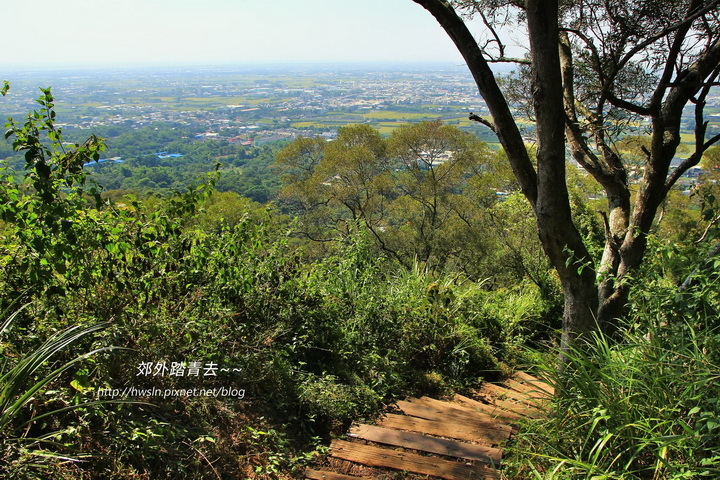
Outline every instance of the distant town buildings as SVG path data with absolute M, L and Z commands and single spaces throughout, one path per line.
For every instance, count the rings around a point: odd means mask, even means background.
M 221 139 L 247 146 L 257 146 L 276 141 L 315 136 L 331 140 L 336 137 L 337 127 L 352 123 L 369 123 L 390 129 L 395 125 L 423 119 L 438 119 L 457 123 L 471 111 L 487 116 L 488 111 L 467 71 L 461 68 L 443 70 L 373 71 L 302 71 L 277 73 L 269 76 L 257 72 L 204 69 L 198 72 L 152 72 L 148 71 L 50 74 L 53 92 L 62 111 L 63 128 L 91 129 L 117 126 L 139 128 L 158 123 L 167 123 L 191 126 L 198 132 L 194 138 L 198 141 Z M 12 81 L 11 95 L 3 98 L 3 115 L 19 117 L 34 107 L 33 100 L 37 95 L 37 77 L 27 73 L 24 78 Z M 707 108 L 710 130 L 720 131 L 720 90 L 708 97 Z M 703 173 L 701 167 L 693 167 L 685 174 L 685 178 L 695 178 Z M 641 165 L 629 172 L 632 176 L 642 175 Z M 160 158 L 172 158 L 173 153 L 161 152 L 169 156 Z M 445 159 L 437 158 L 433 162 L 440 163 Z

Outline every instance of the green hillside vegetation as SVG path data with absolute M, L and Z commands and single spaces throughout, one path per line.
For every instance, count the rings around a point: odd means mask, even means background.
M 297 221 L 270 206 L 264 206 L 230 193 L 214 193 L 215 173 L 193 188 L 160 197 L 105 199 L 81 166 L 105 155 L 103 142 L 97 136 L 76 147 L 64 146 L 61 132 L 54 126 L 53 99 L 48 90 L 41 99 L 42 109 L 25 124 L 9 125 L 16 150 L 27 153 L 24 179 L 5 176 L 2 185 L 2 289 L 2 308 L 9 323 L 3 334 L 3 350 L 16 360 L 37 350 L 47 337 L 77 325 L 103 327 L 82 335 L 47 357 L 46 367 L 19 379 L 18 392 L 52 370 L 54 362 L 67 362 L 98 347 L 106 348 L 56 375 L 21 408 L 3 411 L 9 418 L 3 425 L 3 470 L 15 478 L 83 478 L 134 478 L 139 475 L 197 478 L 218 470 L 234 478 L 288 476 L 302 467 L 331 432 L 339 432 L 352 419 L 378 413 L 387 400 L 413 392 L 442 392 L 475 384 L 481 376 L 498 377 L 508 361 L 515 361 L 524 337 L 546 320 L 552 308 L 531 285 L 516 285 L 495 293 L 457 273 L 433 272 L 420 262 L 401 270 L 378 254 L 371 240 L 359 225 L 311 261 L 309 243 L 288 233 L 297 230 Z M 138 389 L 188 389 L 233 387 L 244 391 L 243 398 L 130 395 L 108 398 L 111 390 Z M 139 368 L 148 362 L 169 367 L 172 363 L 195 362 L 238 371 L 209 377 L 170 376 L 164 370 L 141 376 Z M 16 398 L 11 391 L 6 400 L 12 404 Z M 65 462 L 66 457 L 86 462 Z
M 436 121 L 400 126 L 386 138 L 367 125 L 345 126 L 334 141 L 300 139 L 283 147 L 254 150 L 208 141 L 175 140 L 177 127 L 161 126 L 68 144 L 55 123 L 54 98 L 45 89 L 39 111 L 6 128 L 22 172 L 6 169 L 0 184 L 0 289 L 0 347 L 5 355 L 0 394 L 0 472 L 9 479 L 294 478 L 322 451 L 331 435 L 342 433 L 352 420 L 376 416 L 390 400 L 412 394 L 464 392 L 515 367 L 552 366 L 561 306 L 557 279 L 540 250 L 529 208 L 518 192 L 502 156 L 470 134 Z M 615 344 L 599 336 L 596 348 L 581 354 L 562 382 L 568 386 L 556 400 L 559 414 L 546 425 L 527 426 L 508 467 L 519 478 L 538 478 L 560 464 L 583 478 L 689 478 L 718 475 L 718 317 L 717 259 L 706 254 L 717 237 L 717 171 L 691 196 L 675 197 L 658 229 L 674 234 L 658 236 L 640 281 L 649 287 L 636 293 L 626 329 L 631 342 Z M 588 202 L 582 173 L 570 175 L 576 221 L 599 256 L 605 232 Z M 274 162 L 274 180 L 260 181 L 266 196 L 243 198 L 229 188 L 243 175 Z M 124 148 L 127 162 L 82 168 L 112 154 L 114 148 Z M 135 179 L 141 171 L 150 182 L 111 183 L 125 167 Z M 162 160 L 146 152 L 182 152 L 180 159 Z M 176 394 L 217 388 L 218 395 Z M 693 272 L 692 281 L 680 292 L 677 287 Z M 212 168 L 220 150 L 224 166 Z

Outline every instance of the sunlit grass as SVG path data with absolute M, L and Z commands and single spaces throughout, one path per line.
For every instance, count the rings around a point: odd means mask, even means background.
M 718 418 L 717 386 L 720 379 L 720 368 L 710 362 L 699 338 L 714 333 L 696 331 L 687 324 L 685 332 L 688 338 L 659 339 L 664 334 L 639 335 L 629 330 L 625 331 L 619 343 L 599 333 L 592 336 L 588 343 L 567 352 L 568 368 L 562 375 L 549 364 L 543 368 L 544 376 L 555 385 L 558 394 L 553 402 L 550 416 L 544 421 L 536 420 L 524 427 L 517 449 L 522 465 L 516 478 L 553 479 L 615 479 L 619 480 L 652 479 L 719 478 L 720 472 L 720 445 L 717 434 Z

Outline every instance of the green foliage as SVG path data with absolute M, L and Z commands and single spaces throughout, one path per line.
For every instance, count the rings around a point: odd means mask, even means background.
M 51 96 L 43 92 L 43 109 L 24 125 L 9 124 L 17 149 L 29 152 L 26 178 L 18 183 L 7 174 L 0 185 L 4 197 L 0 271 L 4 307 L 19 299 L 32 302 L 31 307 L 17 314 L 14 335 L 6 340 L 8 350 L 25 351 L 42 346 L 44 338 L 73 325 L 108 324 L 104 339 L 127 349 L 113 358 L 97 357 L 92 367 L 78 370 L 73 360 L 87 343 L 56 354 L 59 361 L 75 367 L 60 371 L 62 386 L 46 395 L 49 404 L 79 405 L 33 426 L 33 439 L 52 434 L 54 441 L 69 453 L 71 442 L 98 455 L 82 463 L 52 464 L 56 478 L 98 477 L 124 479 L 138 476 L 188 478 L 223 475 L 262 478 L 281 476 L 306 464 L 317 449 L 319 438 L 341 430 L 351 420 L 376 414 L 387 400 L 413 392 L 441 392 L 472 385 L 478 378 L 496 375 L 507 353 L 503 342 L 520 332 L 519 323 L 539 321 L 521 310 L 511 320 L 490 306 L 498 300 L 463 276 L 434 273 L 420 265 L 400 271 L 377 255 L 375 241 L 362 222 L 347 222 L 344 242 L 329 246 L 329 255 L 315 262 L 302 263 L 296 240 L 287 234 L 295 225 L 271 207 L 264 207 L 230 193 L 214 191 L 215 175 L 212 171 L 202 184 L 161 197 L 114 196 L 101 201 L 82 167 L 100 151 L 101 141 L 66 146 L 56 129 Z M 156 405 L 151 409 L 116 403 L 97 405 L 94 400 L 102 389 L 226 388 L 229 383 L 246 391 L 246 398 L 137 397 Z M 342 175 L 378 180 L 367 159 L 384 157 L 385 141 L 368 128 L 348 129 L 328 154 L 338 157 L 354 152 Z M 199 360 L 239 370 L 233 377 L 203 378 L 136 375 L 141 362 L 159 364 Z M 338 199 L 368 205 L 355 188 L 335 186 Z M 2 467 L 30 479 L 16 456 Z
M 28 115 L 26 122 L 20 126 L 10 118 L 6 126 L 5 138 L 13 138 L 13 149 L 24 152 L 26 174 L 22 183 L 16 185 L 14 177 L 2 171 L 2 188 L 0 192 L 0 219 L 7 223 L 20 240 L 18 248 L 25 249 L 30 253 L 21 257 L 26 261 L 19 268 L 17 273 L 29 277 L 31 282 L 43 283 L 55 271 L 63 274 L 67 267 L 67 262 L 73 254 L 71 246 L 75 238 L 75 230 L 71 219 L 87 202 L 85 195 L 99 196 L 95 188 L 85 190 L 86 177 L 82 168 L 83 164 L 99 158 L 99 153 L 104 147 L 100 139 L 92 135 L 84 144 L 66 147 L 61 131 L 55 127 L 54 99 L 49 89 L 43 89 L 43 95 L 37 100 L 43 108 Z
M 217 173 L 207 170 L 204 181 L 162 196 L 99 195 L 84 169 L 102 148 L 99 139 L 67 146 L 56 128 L 51 96 L 44 91 L 41 110 L 24 125 L 8 124 L 17 149 L 28 154 L 26 176 L 18 181 L 7 173 L 0 185 L 4 213 L 0 246 L 0 284 L 3 308 L 19 300 L 31 306 L 16 315 L 15 327 L 5 346 L 11 352 L 39 349 L 47 338 L 74 325 L 107 325 L 101 341 L 126 348 L 114 357 L 96 356 L 91 366 L 80 369 L 74 358 L 93 347 L 81 341 L 55 354 L 59 364 L 73 365 L 56 377 L 57 388 L 37 397 L 47 401 L 38 416 L 64 405 L 78 406 L 32 424 L 32 438 L 49 435 L 62 452 L 93 451 L 85 462 L 52 463 L 54 478 L 276 478 L 299 472 L 318 450 L 320 439 L 342 431 L 350 421 L 376 415 L 387 401 L 414 393 L 447 393 L 495 376 L 514 363 L 524 341 L 543 341 L 556 316 L 553 278 L 529 246 L 526 209 L 513 194 L 499 200 L 493 188 L 504 175 L 493 166 L 496 159 L 481 144 L 454 129 L 433 123 L 402 129 L 389 141 L 365 126 L 344 129 L 336 142 L 297 141 L 277 157 L 294 179 L 323 179 L 315 193 L 298 181 L 295 200 L 310 201 L 330 193 L 341 234 L 325 244 L 324 256 L 308 261 L 303 242 L 289 233 L 314 221 L 312 215 L 290 220 L 272 207 L 216 190 Z M 244 398 L 227 398 L 138 395 L 130 398 L 154 403 L 152 408 L 94 401 L 104 390 L 219 388 L 231 386 L 244 389 Z M 238 369 L 215 378 L 137 374 L 143 361 L 158 365 L 195 361 Z M 425 154 L 413 155 L 413 147 L 436 155 L 455 150 L 455 161 L 420 166 Z M 386 243 L 386 251 L 402 247 L 407 269 L 377 253 L 380 239 Z M 12 456 L 1 468 L 31 479 L 17 456 Z M 423 219 L 438 214 L 436 225 L 423 235 Z M 478 234 L 489 225 L 499 232 L 495 241 Z M 495 254 L 465 253 L 485 243 Z M 482 271 L 493 274 L 491 281 L 473 282 Z M 505 254 L 514 248 L 516 264 L 507 263 Z M 402 209 L 407 209 L 408 220 L 401 222 Z M 429 247 L 429 258 L 417 254 Z
M 718 366 L 709 362 L 704 351 L 690 337 L 683 340 L 675 337 L 672 350 L 659 338 L 648 339 L 626 333 L 626 341 L 621 345 L 611 345 L 608 339 L 595 336 L 586 352 L 574 351 L 569 354 L 572 366 L 558 383 L 562 393 L 553 406 L 554 417 L 544 427 L 528 426 L 518 450 L 531 449 L 532 470 L 543 472 L 535 478 L 597 478 L 620 479 L 665 478 L 714 478 L 720 473 L 718 432 L 720 410 L 717 399 Z M 699 334 L 690 328 L 689 335 Z M 531 464 L 520 468 L 528 470 Z
M 720 378 L 720 357 L 717 352 L 720 344 L 720 298 L 716 271 L 696 271 L 696 282 L 685 290 L 678 291 L 677 273 L 692 267 L 691 256 L 672 245 L 668 247 L 655 243 L 644 273 L 644 289 L 636 291 L 633 300 L 633 313 L 618 342 L 597 334 L 587 339 L 587 344 L 570 352 L 566 371 L 560 376 L 552 366 L 544 366 L 543 373 L 554 383 L 559 394 L 550 405 L 551 417 L 546 421 L 526 425 L 516 450 L 525 457 L 513 466 L 516 478 L 658 479 L 715 478 L 720 474 L 720 408 L 718 382 Z
M 75 365 L 108 348 L 97 348 L 86 352 L 57 366 L 52 366 L 48 372 L 48 364 L 57 360 L 63 352 L 68 350 L 85 337 L 107 327 L 104 323 L 85 327 L 76 326 L 53 334 L 38 347 L 15 360 L 7 357 L 0 368 L 0 446 L 6 458 L 0 464 L 5 463 L 10 472 L 27 469 L 31 471 L 55 461 L 65 460 L 63 454 L 57 451 L 57 438 L 73 427 L 66 424 L 61 431 L 43 431 L 36 437 L 28 434 L 34 425 L 40 424 L 48 418 L 70 410 L 85 408 L 90 404 L 72 404 L 38 414 L 36 408 L 28 408 L 49 386 Z M 0 344 L 3 350 L 8 350 L 10 345 L 8 338 L 13 322 L 25 306 L 9 316 L 0 327 Z M 82 454 L 87 452 L 75 452 Z
M 284 184 L 279 197 L 289 212 L 301 215 L 299 234 L 313 240 L 324 242 L 347 239 L 358 220 L 371 236 L 379 253 L 409 269 L 416 260 L 430 269 L 441 272 L 462 271 L 473 279 L 480 279 L 488 271 L 483 259 L 490 254 L 492 239 L 485 233 L 490 224 L 486 210 L 497 202 L 501 190 L 513 188 L 509 173 L 502 165 L 502 158 L 495 155 L 473 135 L 437 121 L 403 125 L 395 129 L 389 139 L 384 139 L 367 125 L 352 125 L 340 129 L 337 139 L 329 143 L 316 139 L 299 139 L 278 153 L 276 164 Z

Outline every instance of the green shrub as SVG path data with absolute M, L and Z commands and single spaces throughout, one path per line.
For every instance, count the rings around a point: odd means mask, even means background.
M 720 343 L 720 327 L 717 320 L 718 294 L 716 273 L 703 275 L 692 289 L 678 291 L 676 284 L 658 276 L 648 278 L 645 290 L 635 295 L 633 316 L 615 342 L 598 333 L 592 336 L 583 350 L 575 349 L 570 352 L 567 370 L 561 375 L 548 366 L 544 374 L 556 384 L 558 393 L 551 406 L 552 413 L 546 421 L 533 421 L 526 425 L 515 450 L 519 457 L 512 470 L 518 478 L 659 479 L 714 478 L 720 477 L 720 368 L 716 349 Z

